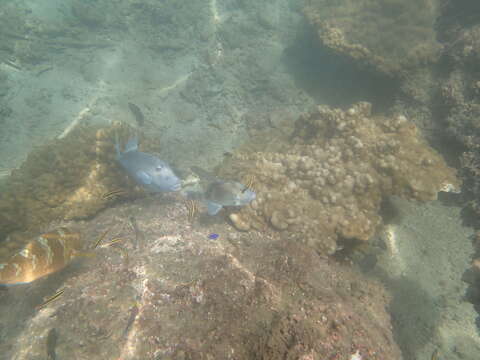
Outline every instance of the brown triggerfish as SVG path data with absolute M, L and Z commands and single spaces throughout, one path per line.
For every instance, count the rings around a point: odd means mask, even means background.
M 74 257 L 81 254 L 82 241 L 79 233 L 70 230 L 62 227 L 54 231 L 40 235 L 31 241 L 19 252 L 14 255 L 5 263 L 0 263 L 0 285 L 12 285 L 28 283 L 61 269 L 71 262 Z
M 223 206 L 245 206 L 256 198 L 256 194 L 253 190 L 238 182 L 223 180 L 218 178 L 197 166 L 192 166 L 191 169 L 200 177 L 207 181 L 208 185 L 204 194 L 200 194 L 190 193 L 186 195 L 190 198 L 194 198 L 198 197 L 206 202 L 207 206 L 208 215 L 216 215 L 221 210 Z

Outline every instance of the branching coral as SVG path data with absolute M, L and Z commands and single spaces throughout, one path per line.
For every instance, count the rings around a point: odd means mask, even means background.
M 448 168 L 440 156 L 433 151 L 420 137 L 415 126 L 402 115 L 394 118 L 372 117 L 369 103 L 358 103 L 346 112 L 320 105 L 316 111 L 302 116 L 297 120 L 292 139 L 293 144 L 285 143 L 283 152 L 238 152 L 223 169 L 224 175 L 247 174 L 256 178 L 257 199 L 238 213 L 229 215 L 232 222 L 240 229 L 256 228 L 261 229 L 268 225 L 279 231 L 287 231 L 290 237 L 314 244 L 324 253 L 334 253 L 337 249 L 337 242 L 340 238 L 366 241 L 373 235 L 381 220 L 379 213 L 381 202 L 385 196 L 394 195 L 424 201 L 435 199 L 438 191 L 451 189 L 459 186 L 453 169 Z

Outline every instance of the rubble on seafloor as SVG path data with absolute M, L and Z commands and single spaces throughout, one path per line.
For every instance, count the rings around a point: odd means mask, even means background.
M 12 287 L 0 293 L 0 315 L 2 319 L 0 353 L 12 359 L 22 360 L 45 358 L 47 351 L 47 343 L 53 328 L 57 338 L 54 352 L 58 358 L 99 359 L 281 359 L 345 359 L 362 358 L 371 360 L 402 359 L 393 337 L 389 316 L 386 311 L 389 298 L 381 285 L 351 269 L 321 256 L 302 243 L 283 240 L 275 230 L 238 232 L 223 221 L 201 216 L 192 223 L 187 221 L 187 210 L 171 193 L 151 199 L 143 198 L 117 205 L 102 212 L 93 219 L 67 224 L 83 234 L 86 247 L 91 247 L 100 234 L 110 228 L 110 233 L 99 246 L 95 257 L 80 259 L 65 271 L 25 286 Z M 61 289 L 65 289 L 61 296 L 38 311 L 33 308 Z M 133 215 L 143 236 L 138 238 L 127 225 Z M 113 246 L 103 246 L 113 238 L 124 239 Z M 219 235 L 215 240 L 208 238 L 212 231 Z
M 358 103 L 346 111 L 320 106 L 314 111 L 303 115 L 296 121 L 290 141 L 277 142 L 275 151 L 261 151 L 257 146 L 254 152 L 247 149 L 238 152 L 220 167 L 221 176 L 232 176 L 236 174 L 244 174 L 256 178 L 254 186 L 258 196 L 250 205 L 230 215 L 230 219 L 239 230 L 272 228 L 285 233 L 287 237 L 293 240 L 309 243 L 322 253 L 333 254 L 338 248 L 338 241 L 347 239 L 362 243 L 371 238 L 381 223 L 380 206 L 385 197 L 394 195 L 420 201 L 435 200 L 439 191 L 457 191 L 460 185 L 457 179 L 455 170 L 447 166 L 441 156 L 428 146 L 417 131 L 415 125 L 403 116 L 389 117 L 371 115 L 371 106 L 367 103 Z
M 304 13 L 316 32 L 321 43 L 328 48 L 335 52 L 353 60 L 358 65 L 373 69 L 391 77 L 397 77 L 412 68 L 422 64 L 427 64 L 437 59 L 440 53 L 441 46 L 436 39 L 435 24 L 441 4 L 440 1 L 423 0 L 419 1 L 389 0 L 342 0 L 333 2 L 328 0 L 308 0 L 304 9 Z

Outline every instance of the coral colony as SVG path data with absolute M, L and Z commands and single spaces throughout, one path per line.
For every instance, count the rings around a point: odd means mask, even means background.
M 458 189 L 459 185 L 455 171 L 447 166 L 440 156 L 431 149 L 420 137 L 415 126 L 403 116 L 389 118 L 372 116 L 370 112 L 371 106 L 367 103 L 358 103 L 346 111 L 321 106 L 315 111 L 301 116 L 297 121 L 292 145 L 285 144 L 286 152 L 240 152 L 235 154 L 230 162 L 230 168 L 222 170 L 227 174 L 247 173 L 255 176 L 258 195 L 251 205 L 228 216 L 238 230 L 261 229 L 269 225 L 279 231 L 288 231 L 295 237 L 311 243 L 325 253 L 334 253 L 337 248 L 336 242 L 339 236 L 363 242 L 369 239 L 382 220 L 379 215 L 380 203 L 384 196 L 393 195 L 424 201 L 435 199 L 439 190 Z

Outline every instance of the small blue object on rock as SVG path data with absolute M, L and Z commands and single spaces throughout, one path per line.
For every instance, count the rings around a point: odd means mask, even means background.
M 215 233 L 213 233 L 209 235 L 208 238 L 212 240 L 214 240 L 218 238 L 219 236 L 219 234 Z

